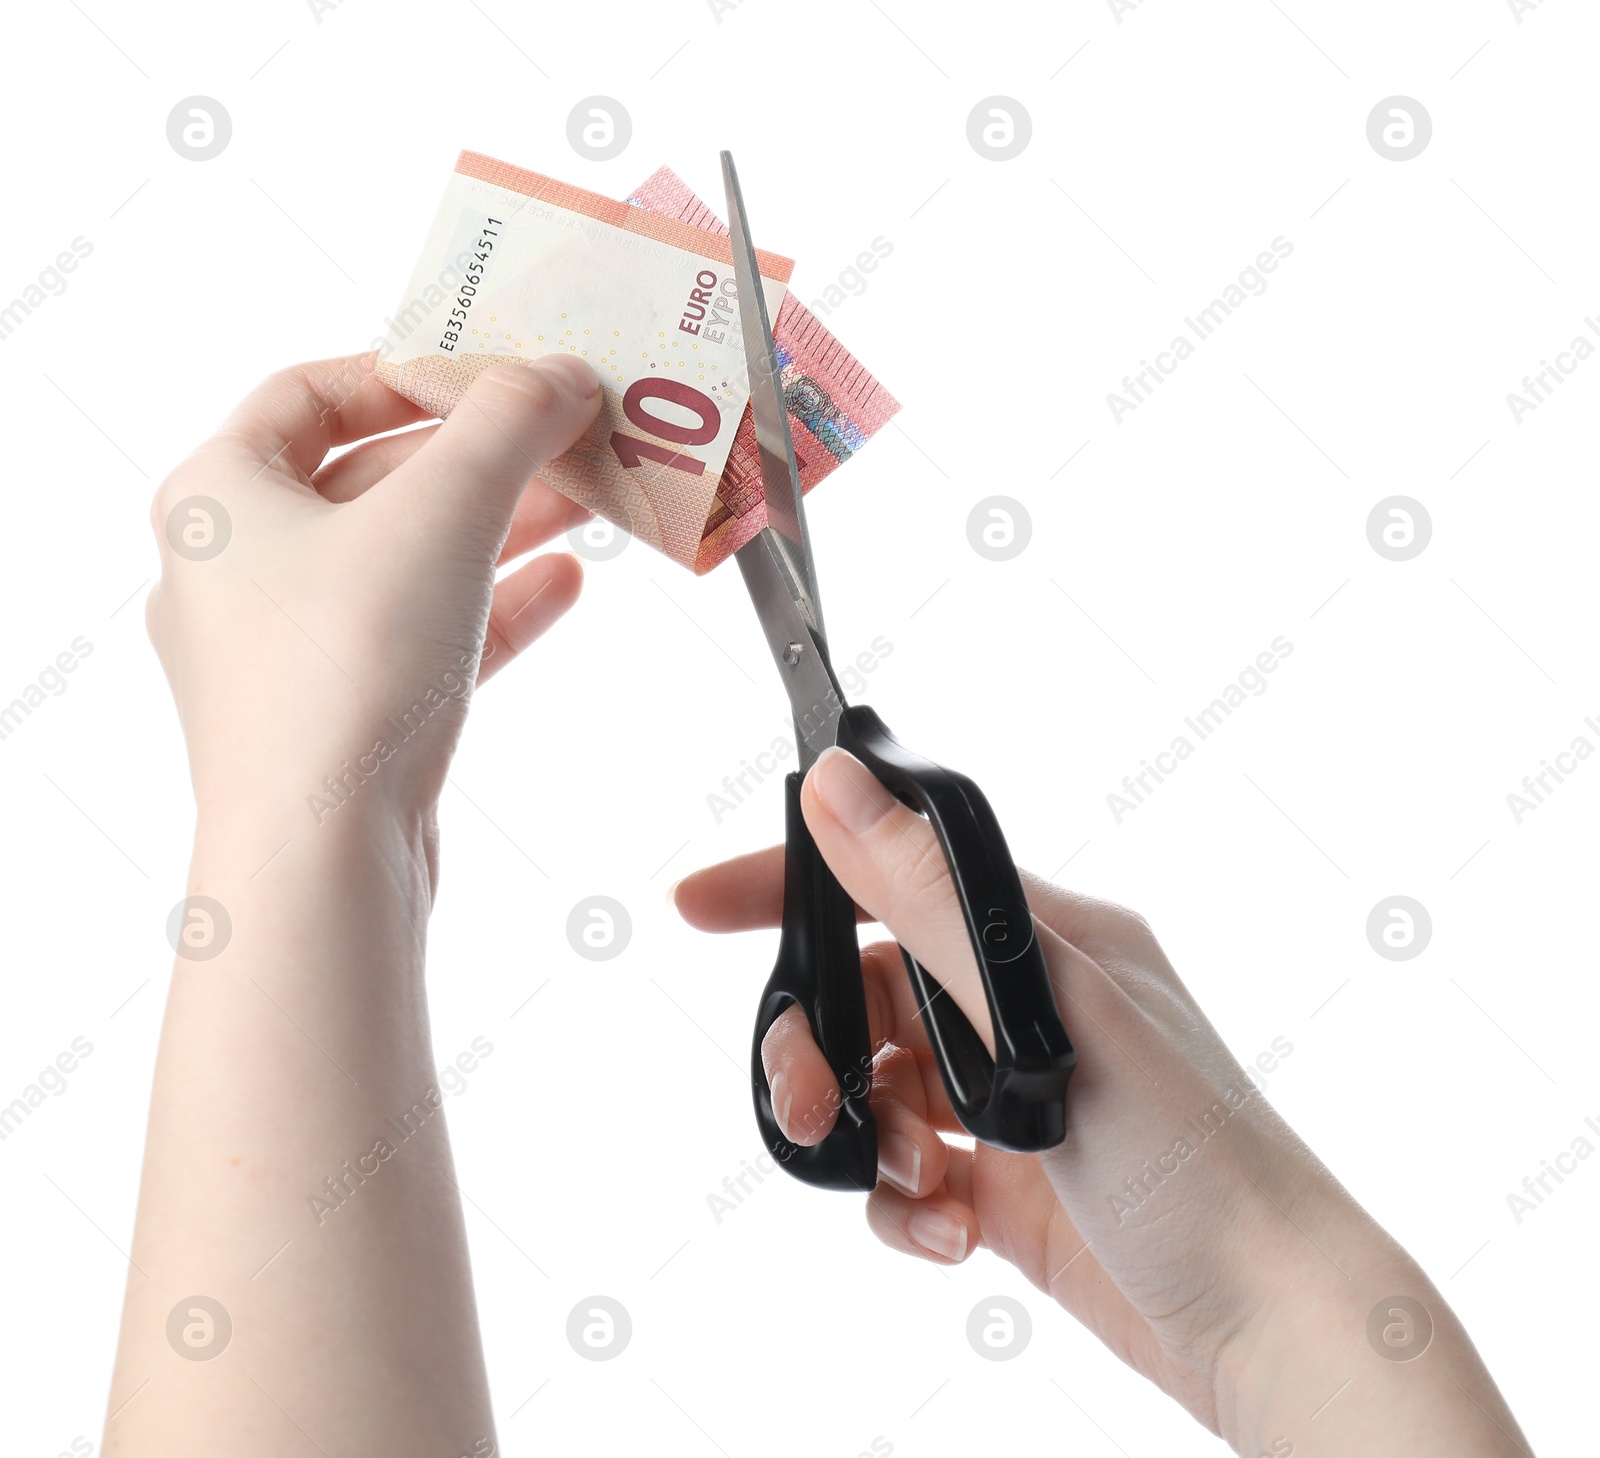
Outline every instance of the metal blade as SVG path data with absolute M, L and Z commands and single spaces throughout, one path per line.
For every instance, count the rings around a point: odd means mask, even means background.
M 799 610 L 820 637 L 823 624 L 797 466 L 772 332 L 740 186 L 730 152 L 721 153 L 742 334 L 770 535 L 765 549 L 783 557 L 786 577 L 792 580 Z
M 839 719 L 846 702 L 830 664 L 825 639 L 806 619 L 801 608 L 802 593 L 798 592 L 775 533 L 765 529 L 735 554 L 767 642 L 785 686 L 794 719 L 799 770 L 803 775 L 827 748 L 837 743 Z

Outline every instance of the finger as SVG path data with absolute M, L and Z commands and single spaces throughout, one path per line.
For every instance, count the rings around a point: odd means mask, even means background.
M 915 986 L 908 975 L 900 945 L 892 941 L 878 941 L 869 945 L 862 953 L 862 969 L 874 1052 L 880 1051 L 885 1045 L 914 1050 L 929 1050 L 931 1046 L 921 1015 L 923 1011 Z
M 241 444 L 258 462 L 280 469 L 307 484 L 329 449 L 428 418 L 428 412 L 384 386 L 372 372 L 377 353 L 368 353 L 299 364 L 273 374 L 248 395 L 228 417 L 215 440 Z
M 440 428 L 434 424 L 366 441 L 325 464 L 313 477 L 311 484 L 327 501 L 340 502 L 355 499 L 413 456 Z M 500 566 L 537 549 L 562 532 L 591 519 L 593 514 L 537 477 L 529 483 L 514 512 L 508 537 L 499 559 Z
M 868 1226 L 883 1243 L 901 1252 L 944 1265 L 961 1264 L 979 1243 L 979 1222 L 972 1206 L 943 1187 L 921 1198 L 910 1198 L 882 1180 L 867 1201 Z M 972 1151 L 950 1150 L 947 1177 L 971 1163 Z
M 697 870 L 674 887 L 676 909 L 694 928 L 716 934 L 780 926 L 781 922 L 785 847 L 778 845 Z M 1018 871 L 1034 914 L 1050 922 L 1058 934 L 1093 955 L 1110 940 L 1125 936 L 1128 926 L 1138 926 L 1141 919 L 1125 908 L 1060 887 L 1024 869 Z M 873 919 L 858 907 L 858 922 Z
M 513 514 L 510 530 L 499 558 L 502 565 L 538 548 L 559 534 L 590 519 L 593 513 L 560 493 L 537 476 L 526 487 Z
M 584 571 L 576 558 L 562 552 L 536 558 L 498 582 L 494 588 L 487 633 L 477 681 L 481 684 L 505 668 L 518 655 L 541 636 L 574 605 L 581 591 Z
M 740 856 L 692 873 L 672 887 L 671 896 L 677 910 L 691 926 L 707 932 L 722 933 L 781 926 L 786 850 L 782 844 Z
M 478 376 L 429 443 L 385 482 L 385 489 L 403 504 L 405 518 L 434 545 L 447 540 L 490 550 L 491 561 L 505 543 L 514 509 L 529 482 L 548 462 L 572 445 L 595 418 L 601 401 L 598 377 L 581 357 L 551 354 L 525 365 L 495 366 Z
M 971 1215 L 970 1229 L 977 1242 L 1017 1268 L 1030 1281 L 1099 1333 L 1114 1330 L 1143 1331 L 1146 1323 L 1111 1280 L 1086 1239 L 1069 1216 L 1040 1159 L 1026 1155 L 952 1148 L 942 1193 Z M 905 1250 L 907 1211 L 889 1199 L 895 1192 L 879 1188 L 868 1205 L 882 1198 L 885 1208 L 873 1227 L 887 1243 Z M 985 1215 L 980 1223 L 975 1214 L 980 1204 Z
M 802 810 L 819 850 L 843 887 L 872 918 L 883 923 L 906 950 L 942 983 L 992 1051 L 990 1020 L 966 926 L 942 852 L 931 825 L 889 793 L 859 761 L 839 748 L 828 748 L 809 773 L 802 789 Z
M 884 1244 L 908 1254 L 947 1263 L 982 1245 L 1017 1268 L 1033 1283 L 1098 1332 L 1145 1329 L 1145 1321 L 1110 1280 L 1085 1239 L 1066 1214 L 1037 1158 L 986 1151 L 981 1175 L 976 1151 L 947 1146 L 947 1165 L 943 1185 L 921 1199 L 909 1199 L 890 1183 L 880 1182 L 866 1204 L 869 1226 Z M 981 1178 L 987 1222 L 979 1222 L 977 1186 Z
M 880 943 L 863 953 L 863 976 L 873 1049 L 888 1049 L 874 1063 L 871 1099 L 876 1112 L 878 1099 L 904 1118 L 910 1141 L 887 1151 L 888 1166 L 903 1188 L 921 1167 L 928 1170 L 923 1189 L 942 1178 L 943 1158 L 939 1131 L 962 1133 L 915 1011 L 911 990 L 894 943 Z M 796 1004 L 783 1011 L 762 1038 L 762 1061 L 779 1127 L 789 1140 L 807 1147 L 817 1143 L 833 1129 L 840 1101 L 836 1077 L 818 1045 L 804 1010 Z M 882 1035 L 898 1019 L 906 1020 L 917 1046 L 906 1047 Z
M 311 484 L 327 501 L 342 502 L 355 499 L 412 457 L 438 430 L 437 424 L 397 434 L 381 436 L 364 442 L 323 465 L 312 477 Z
M 677 910 L 691 926 L 707 932 L 725 933 L 781 926 L 784 882 L 785 846 L 777 845 L 692 872 L 673 888 L 672 896 Z M 858 923 L 872 920 L 858 908 Z
M 878 1130 L 878 1173 L 904 1194 L 917 1199 L 938 1189 L 945 1181 L 950 1149 L 928 1118 L 922 1073 L 916 1053 L 896 1049 L 875 1065 L 871 1104 Z
M 838 1086 L 830 1066 L 815 1041 L 804 1011 L 794 1004 L 781 1013 L 764 1036 L 761 1049 L 762 1061 L 770 1090 L 774 1115 L 780 1129 L 790 1141 L 806 1148 L 821 1141 L 834 1127 L 839 1106 Z
M 877 1057 L 874 1067 L 874 1096 L 880 1091 L 911 1111 L 931 1129 L 940 1133 L 962 1135 L 966 1132 L 956 1116 L 931 1049 L 924 1038 L 918 1046 L 891 1045 Z
M 841 1102 L 838 1080 L 819 1046 L 805 1010 L 796 1004 L 784 1009 L 764 1034 L 760 1052 L 776 1121 L 787 1139 L 804 1147 L 816 1144 L 833 1129 Z M 881 1041 L 869 1031 L 874 1023 L 881 1022 L 883 1014 L 874 1010 L 874 1003 L 883 999 L 874 996 L 863 958 L 863 981 L 868 1003 L 869 1036 L 875 1049 Z

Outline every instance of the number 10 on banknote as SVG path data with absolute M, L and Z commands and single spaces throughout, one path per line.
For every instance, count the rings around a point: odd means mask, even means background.
M 461 155 L 377 365 L 379 378 L 439 416 L 447 414 L 478 374 L 492 365 L 560 351 L 582 355 L 596 370 L 604 387 L 601 414 L 582 440 L 543 472 L 550 485 L 683 564 L 694 567 L 749 397 L 731 250 L 726 238 L 693 224 L 588 192 L 473 153 Z M 763 252 L 760 279 L 770 314 L 779 312 L 792 266 L 789 260 Z

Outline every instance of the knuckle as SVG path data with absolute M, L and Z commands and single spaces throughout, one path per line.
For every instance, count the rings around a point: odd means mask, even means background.
M 913 1080 L 920 1082 L 921 1074 L 916 1054 L 913 1050 L 897 1046 L 890 1046 L 876 1059 L 874 1067 L 874 1105 L 884 1102 L 905 1106 L 898 1090 L 903 1090 Z
M 149 519 L 152 532 L 164 555 L 169 545 L 169 529 L 174 512 L 184 501 L 197 496 L 221 497 L 224 493 L 215 482 L 217 457 L 211 452 L 212 442 L 208 442 L 166 475 L 153 494 L 150 502 Z
M 1122 906 L 1114 901 L 1106 901 L 1106 915 L 1114 925 L 1139 936 L 1153 936 L 1154 932 L 1143 912 L 1136 911 L 1130 906 Z
M 1073 919 L 1110 941 L 1133 939 L 1154 941 L 1154 933 L 1150 923 L 1142 913 L 1116 902 L 1054 888 L 1056 897 L 1071 910 Z
M 1106 903 L 1106 916 L 1113 926 L 1125 935 L 1141 939 L 1154 940 L 1154 931 L 1148 919 L 1141 913 L 1131 908 L 1115 903 Z
M 277 396 L 300 392 L 312 387 L 311 366 L 305 363 L 299 363 L 280 368 L 269 373 L 262 383 L 262 387 L 270 390 Z
M 876 972 L 881 974 L 899 969 L 899 944 L 891 939 L 880 939 L 869 944 L 862 952 L 863 971 L 869 973 Z
M 1024 871 L 1023 879 L 1026 892 L 1036 914 L 1061 936 L 1094 956 L 1111 955 L 1120 947 L 1146 952 L 1157 946 L 1157 937 L 1151 924 L 1143 914 L 1129 907 L 1056 885 Z
M 174 476 L 169 476 L 158 486 L 151 499 L 149 517 L 151 530 L 159 545 L 164 545 L 166 540 L 166 522 L 173 508 L 179 499 L 179 487 Z
M 272 371 L 264 377 L 229 418 L 228 425 L 245 430 L 262 420 L 270 420 L 293 408 L 293 402 L 316 390 L 310 365 L 302 363 L 286 366 Z

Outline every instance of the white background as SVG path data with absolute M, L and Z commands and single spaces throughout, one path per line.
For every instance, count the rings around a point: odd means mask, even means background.
M 1269 1095 L 1347 1185 L 1419 1258 L 1469 1326 L 1537 1450 L 1573 1452 L 1588 1431 L 1600 1160 L 1591 1160 L 1518 1226 L 1505 1197 L 1600 1115 L 1592 922 L 1594 759 L 1517 825 L 1505 797 L 1600 712 L 1592 649 L 1596 360 L 1518 425 L 1505 398 L 1600 312 L 1593 204 L 1595 14 L 1576 0 L 1550 0 L 1519 20 L 1505 0 L 1185 3 L 963 6 L 750 0 L 718 19 L 704 0 L 561 7 L 347 2 L 318 21 L 299 0 L 233 6 L 51 1 L 6 12 L 4 302 L 81 234 L 94 253 L 0 348 L 8 456 L 0 700 L 9 701 L 79 634 L 94 654 L 0 749 L 8 928 L 0 1103 L 80 1035 L 95 1052 L 0 1150 L 3 1447 L 21 1458 L 100 1438 L 169 951 L 163 921 L 182 891 L 192 808 L 178 729 L 139 611 L 156 563 L 146 513 L 156 483 L 260 376 L 286 362 L 364 349 L 396 302 L 457 151 L 466 146 L 621 197 L 664 160 L 715 200 L 717 148 L 735 149 L 759 242 L 799 259 L 794 288 L 811 300 L 881 234 L 894 252 L 828 322 L 904 403 L 903 415 L 811 499 L 829 625 L 840 656 L 883 634 L 894 646 L 864 695 L 909 744 L 980 779 L 1024 864 L 1142 910 L 1238 1056 L 1293 1042 Z M 495 1050 L 449 1104 L 504 1450 L 853 1457 L 881 1436 L 900 1455 L 954 1455 L 1031 1443 L 1081 1455 L 1205 1454 L 1221 1446 L 986 1253 L 945 1273 L 880 1250 L 851 1200 L 771 1177 L 718 1225 L 706 1198 L 760 1150 L 741 1066 L 773 936 L 710 940 L 683 929 L 665 901 L 676 876 L 780 836 L 776 780 L 715 824 L 706 796 L 782 731 L 783 697 L 732 567 L 700 580 L 638 545 L 597 567 L 571 620 L 477 702 L 443 807 L 444 885 L 429 956 L 439 1062 L 486 1036 Z M 1279 634 L 1295 646 L 1269 685 L 1120 825 L 1105 798 Z M 1117 425 L 1105 397 L 1280 235 L 1294 255 L 1146 404 Z M 636 1333 L 619 1360 L 581 1362 L 564 1340 L 566 1312 L 593 1292 L 623 1301 Z M 1035 1337 L 1014 1362 L 980 1361 L 963 1334 L 973 1304 L 1002 1292 L 1024 1301 Z M 583 961 L 565 939 L 567 913 L 595 893 L 629 908 L 633 940 L 611 963 Z M 627 107 L 634 139 L 616 161 L 586 162 L 567 144 L 567 113 L 595 93 Z M 167 113 L 194 93 L 222 101 L 235 132 L 220 158 L 196 164 L 168 146 Z M 1368 911 L 1398 893 L 1428 907 L 1433 941 L 1415 961 L 1384 961 L 1366 941 Z M 1034 523 L 1028 550 L 995 564 L 968 546 L 967 514 L 994 493 L 1022 501 Z M 1434 538 L 1414 561 L 1385 561 L 1365 535 L 1372 506 L 1397 493 L 1425 503 Z M 996 93 L 1026 106 L 1034 137 L 1016 161 L 985 161 L 966 141 L 967 114 Z M 1368 112 L 1398 93 L 1432 114 L 1432 145 L 1403 164 L 1368 145 Z

